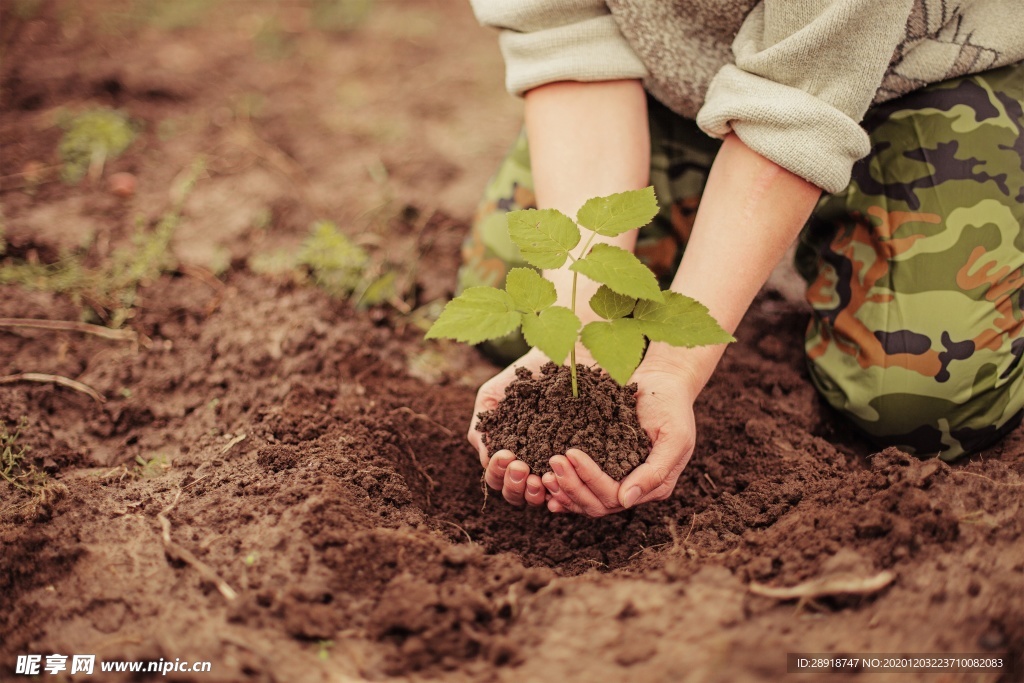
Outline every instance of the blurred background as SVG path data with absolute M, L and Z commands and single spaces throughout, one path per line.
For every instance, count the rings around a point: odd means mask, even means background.
M 183 216 L 156 246 L 173 255 L 176 268 L 198 268 L 216 277 L 235 264 L 266 271 L 285 270 L 318 221 L 327 221 L 383 261 L 416 258 L 415 254 L 386 254 L 386 235 L 397 219 L 407 224 L 441 215 L 466 223 L 486 180 L 519 128 L 520 104 L 503 90 L 503 68 L 494 33 L 478 27 L 467 2 L 438 0 L 5 0 L 0 5 L 0 234 L 8 256 L 0 282 L 19 282 L 41 274 L 10 268 L 40 262 L 52 265 L 58 255 L 73 254 L 92 269 L 113 256 L 122 242 L 140 239 L 140 225 L 150 236 L 172 212 Z

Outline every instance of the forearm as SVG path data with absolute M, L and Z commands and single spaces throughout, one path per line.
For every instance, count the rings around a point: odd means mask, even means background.
M 750 150 L 733 134 L 725 140 L 713 164 L 684 257 L 670 289 L 702 302 L 727 331 L 734 331 L 756 295 L 805 223 L 821 192 L 817 187 Z M 694 397 L 710 377 L 724 350 L 724 345 L 691 349 L 673 348 L 661 343 L 653 343 L 647 354 L 648 363 L 667 363 L 683 373 Z
M 531 90 L 526 95 L 525 117 L 537 203 L 539 208 L 555 208 L 572 218 L 587 199 L 644 187 L 649 183 L 650 145 L 645 94 L 639 82 L 629 80 L 587 83 L 559 82 Z M 544 272 L 556 285 L 559 304 L 570 307 L 572 273 L 565 268 Z M 577 311 L 585 322 L 593 318 L 586 304 L 598 285 L 580 275 L 577 287 Z M 636 230 L 613 238 L 600 237 L 596 240 L 633 251 L 636 240 Z

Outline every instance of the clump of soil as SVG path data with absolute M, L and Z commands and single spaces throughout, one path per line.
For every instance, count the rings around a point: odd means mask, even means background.
M 550 470 L 549 459 L 573 447 L 587 453 L 612 479 L 621 480 L 645 459 L 651 448 L 651 441 L 639 423 L 636 412 L 636 384 L 621 386 L 604 373 L 582 365 L 577 365 L 578 397 L 572 397 L 570 369 L 547 362 L 537 378 L 526 368 L 516 369 L 517 378 L 506 389 L 506 396 L 494 410 L 480 413 L 477 429 L 482 432 L 489 452 L 507 449 L 529 465 L 534 473 L 541 475 Z

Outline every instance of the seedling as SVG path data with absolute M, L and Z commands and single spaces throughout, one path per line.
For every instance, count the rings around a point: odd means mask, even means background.
M 447 338 L 474 344 L 508 335 L 521 327 L 526 341 L 560 366 L 569 356 L 573 397 L 578 397 L 575 345 L 579 340 L 614 381 L 625 384 L 641 361 L 648 339 L 686 348 L 735 341 L 698 301 L 674 292 L 661 290 L 654 274 L 630 251 L 601 243 L 593 244 L 597 235 L 613 237 L 648 224 L 659 211 L 653 187 L 587 200 L 574 220 L 554 209 L 513 211 L 508 214 L 509 234 L 526 262 L 538 269 L 556 269 L 570 261 L 573 275 L 570 307 L 557 306 L 555 285 L 529 267 L 510 269 L 504 289 L 482 286 L 469 288 L 449 303 L 427 333 L 426 338 Z M 602 285 L 589 301 L 591 307 L 603 320 L 582 324 L 577 314 L 577 279 L 581 273 Z M 582 239 L 581 226 L 591 234 L 577 257 L 573 252 Z
M 107 109 L 98 109 L 80 114 L 64 123 L 66 131 L 59 144 L 58 152 L 64 163 L 62 175 L 67 183 L 77 183 L 88 174 L 95 180 L 100 177 L 105 163 L 121 155 L 134 140 L 136 133 L 129 119 L 119 112 Z
M 91 310 L 83 308 L 83 318 L 100 320 L 110 328 L 121 327 L 134 313 L 139 291 L 161 275 L 174 269 L 177 265 L 170 247 L 175 234 L 182 221 L 185 200 L 204 171 L 204 162 L 199 158 L 174 188 L 177 196 L 173 205 L 163 214 L 151 229 L 145 221 L 138 220 L 131 244 L 115 249 L 110 258 L 93 268 L 86 265 L 88 254 L 88 246 L 65 255 L 56 263 L 40 263 L 29 260 L 8 257 L 0 261 L 0 285 L 13 284 L 31 289 L 47 291 L 68 295 L 76 305 L 88 305 Z
M 334 298 L 351 300 L 359 310 L 399 300 L 398 274 L 384 268 L 388 265 L 372 258 L 366 251 L 348 237 L 331 221 L 322 220 L 314 223 L 299 252 L 295 253 L 284 250 L 256 255 L 249 260 L 249 267 L 255 272 L 272 276 L 291 275 L 300 282 L 311 280 Z
M 46 474 L 37 470 L 34 466 L 26 463 L 27 447 L 19 443 L 19 438 L 27 423 L 23 418 L 13 432 L 9 431 L 4 421 L 0 419 L 0 477 L 18 489 L 33 494 L 40 494 L 46 483 Z

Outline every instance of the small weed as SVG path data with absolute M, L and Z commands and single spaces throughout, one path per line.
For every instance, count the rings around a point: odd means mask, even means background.
M 264 207 L 256 213 L 253 219 L 253 228 L 261 232 L 266 232 L 271 227 L 273 220 L 273 212 L 268 208 Z
M 36 18 L 39 14 L 42 7 L 42 0 L 14 0 L 13 5 L 13 13 L 15 18 L 24 21 L 30 20 Z
M 251 568 L 258 560 L 258 553 L 252 552 L 247 554 L 243 560 L 244 566 Z
M 373 260 L 366 251 L 340 231 L 335 223 L 328 221 L 318 221 L 311 227 L 310 232 L 297 253 L 281 250 L 252 256 L 247 264 L 255 273 L 277 277 L 290 275 L 302 284 L 310 280 L 333 297 L 352 301 L 359 310 L 400 300 L 398 273 Z
M 58 146 L 58 152 L 64 164 L 61 177 L 67 182 L 73 184 L 82 180 L 87 174 L 95 180 L 101 175 L 106 161 L 114 159 L 124 152 L 135 138 L 136 132 L 132 124 L 124 114 L 110 109 L 98 109 L 85 112 L 61 122 L 61 126 L 66 131 Z
M 171 30 L 191 27 L 199 25 L 218 2 L 218 0 L 177 0 L 173 2 L 167 2 L 163 0 L 136 0 L 133 13 L 138 23 L 146 23 L 162 29 Z
M 294 49 L 294 41 L 284 30 L 276 18 L 270 17 L 263 22 L 253 38 L 256 54 L 262 59 L 269 61 L 275 61 L 284 59 L 290 56 Z
M 5 422 L 0 419 L 0 476 L 14 487 L 33 495 L 41 494 L 46 485 L 46 474 L 35 469 L 33 465 L 24 463 L 28 448 L 18 442 L 22 430 L 28 425 L 24 417 L 14 431 L 9 431 Z
M 322 661 L 328 661 L 330 657 L 330 651 L 334 646 L 334 642 L 331 640 L 322 640 L 317 643 L 318 647 L 317 654 L 318 659 Z
M 164 454 L 157 454 L 147 460 L 139 456 L 135 457 L 136 466 L 133 471 L 137 476 L 144 479 L 148 479 L 160 476 L 170 470 L 172 466 L 172 462 L 170 457 Z
M 319 30 L 342 33 L 352 31 L 367 20 L 373 5 L 373 0 L 312 0 L 311 14 L 310 18 L 312 26 Z
M 319 220 L 313 227 L 309 236 L 303 244 L 297 259 L 297 263 L 308 268 L 315 283 L 331 295 L 341 298 L 347 298 L 358 288 L 369 259 L 365 251 L 346 237 L 333 222 Z
M 36 290 L 48 291 L 69 296 L 76 305 L 91 308 L 91 314 L 86 310 L 85 319 L 94 318 L 111 327 L 120 327 L 132 316 L 140 288 L 149 284 L 163 273 L 172 270 L 176 264 L 171 254 L 170 243 L 181 221 L 181 211 L 185 199 L 205 167 L 199 160 L 189 172 L 178 191 L 178 198 L 174 206 L 163 215 L 152 229 L 140 221 L 129 245 L 116 249 L 102 265 L 96 268 L 84 266 L 85 250 L 67 254 L 55 263 L 44 264 L 28 260 L 10 259 L 0 265 L 0 285 L 13 284 Z

